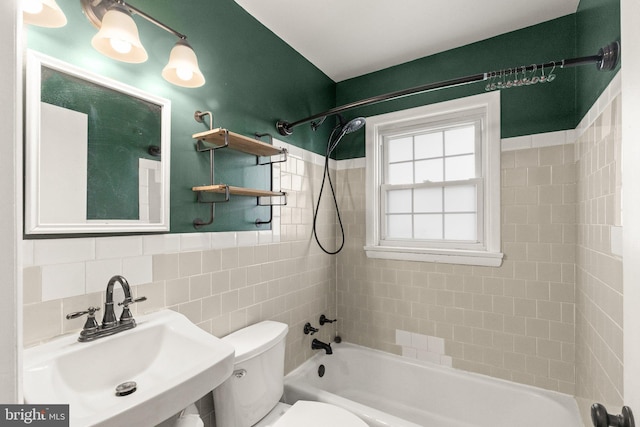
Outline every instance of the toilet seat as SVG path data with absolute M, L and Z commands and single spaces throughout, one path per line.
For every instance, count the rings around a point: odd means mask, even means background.
M 280 419 L 273 424 L 273 427 L 325 427 L 329 426 L 336 427 L 369 427 L 364 421 L 348 411 L 337 406 L 321 402 L 309 401 L 298 401 L 288 410 L 284 414 Z

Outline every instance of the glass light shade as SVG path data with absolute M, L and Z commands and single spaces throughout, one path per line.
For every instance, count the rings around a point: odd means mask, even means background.
M 205 79 L 198 66 L 198 62 L 195 53 L 189 44 L 185 40 L 181 39 L 176 44 L 171 51 L 169 61 L 162 71 L 163 78 L 171 83 L 179 86 L 193 88 L 205 85 Z
M 99 32 L 92 39 L 92 46 L 101 53 L 113 59 L 125 62 L 134 63 L 139 63 L 144 62 L 148 59 L 148 55 L 140 40 L 137 27 L 131 15 L 127 10 L 117 4 L 104 14 Z
M 23 8 L 23 17 L 24 23 L 43 27 L 56 28 L 66 25 L 67 19 L 63 12 L 58 5 L 55 0 L 22 0 Z

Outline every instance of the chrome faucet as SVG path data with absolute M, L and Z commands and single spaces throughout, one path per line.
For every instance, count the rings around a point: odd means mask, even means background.
M 115 275 L 109 281 L 107 285 L 103 319 L 100 326 L 95 319 L 95 312 L 101 309 L 94 307 L 90 307 L 85 311 L 71 313 L 66 316 L 67 319 L 74 319 L 88 313 L 87 320 L 77 341 L 84 342 L 92 341 L 99 338 L 115 334 L 122 331 L 134 328 L 136 324 L 129 308 L 129 304 L 145 301 L 147 298 L 143 296 L 132 300 L 130 287 L 127 281 L 123 276 Z M 123 310 L 119 320 L 116 320 L 113 297 L 113 289 L 116 282 L 121 284 L 125 297 L 123 301 L 117 304 L 123 306 Z

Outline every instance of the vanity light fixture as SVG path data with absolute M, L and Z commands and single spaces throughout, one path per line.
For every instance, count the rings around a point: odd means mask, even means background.
M 130 63 L 140 63 L 144 62 L 148 59 L 148 55 L 139 38 L 138 29 L 129 11 L 123 6 L 119 4 L 114 4 L 103 16 L 100 28 L 91 41 L 92 45 L 96 50 L 110 58 Z
M 149 58 L 139 38 L 138 29 L 131 15 L 138 15 L 162 29 L 178 37 L 178 41 L 171 51 L 169 61 L 162 71 L 163 78 L 171 83 L 179 86 L 192 88 L 204 85 L 205 79 L 198 66 L 197 58 L 193 50 L 186 40 L 187 36 L 176 31 L 142 11 L 126 3 L 122 0 L 80 0 L 84 13 L 92 24 L 99 30 L 92 40 L 93 47 L 103 54 L 113 59 L 131 63 L 141 63 Z
M 187 87 L 199 87 L 205 84 L 205 79 L 198 66 L 197 58 L 194 51 L 185 39 L 180 39 L 172 49 L 170 55 L 169 61 L 162 71 L 163 78 L 168 81 L 174 84 Z
M 22 0 L 23 19 L 24 23 L 43 27 L 56 28 L 66 25 L 67 19 L 63 12 L 56 2 L 55 0 Z

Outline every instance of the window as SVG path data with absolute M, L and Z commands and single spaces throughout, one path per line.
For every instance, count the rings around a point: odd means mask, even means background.
M 367 118 L 367 244 L 365 248 L 368 257 L 495 266 L 501 265 L 500 240 L 500 182 L 499 93 L 490 93 Z

